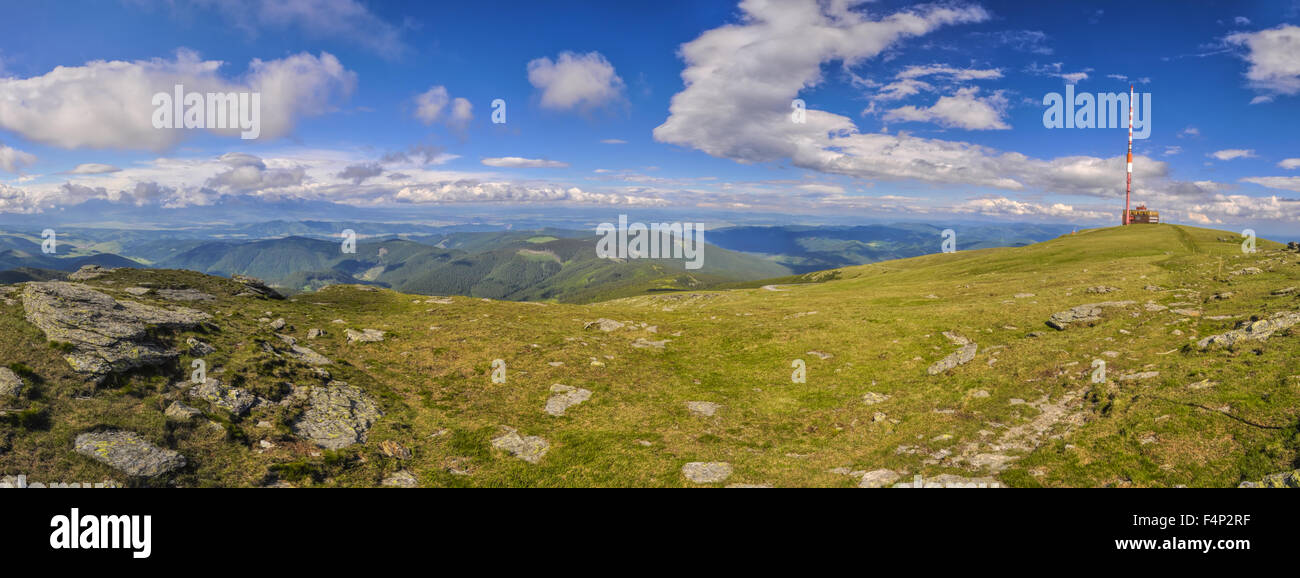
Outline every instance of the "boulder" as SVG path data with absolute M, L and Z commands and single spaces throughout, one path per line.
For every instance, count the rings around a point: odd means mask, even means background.
M 359 332 L 351 329 L 346 329 L 345 334 L 349 343 L 360 342 L 364 343 L 371 342 L 379 342 L 384 340 L 385 332 L 373 329 L 365 329 Z
M 75 452 L 104 463 L 133 477 L 151 478 L 172 472 L 185 466 L 186 460 L 182 455 L 174 451 L 159 448 L 134 432 L 118 431 L 107 431 L 81 434 L 75 438 Z
M 547 401 L 545 408 L 545 412 L 553 416 L 563 416 L 568 408 L 575 406 L 584 402 L 591 397 L 592 392 L 586 389 L 578 388 L 561 384 L 554 384 L 549 388 L 553 394 Z
M 344 382 L 334 381 L 325 386 L 313 387 L 309 395 L 307 409 L 293 427 L 297 435 L 326 449 L 339 449 L 366 441 L 366 433 L 376 420 L 383 415 L 376 403 L 359 389 Z
M 611 319 L 601 318 L 585 324 L 583 329 L 589 329 L 594 327 L 605 332 L 610 332 L 625 327 L 623 323 Z
M 0 367 L 0 398 L 12 397 L 16 397 L 20 395 L 25 385 L 20 376 L 10 369 L 5 367 Z
M 939 374 L 969 362 L 974 359 L 978 349 L 977 343 L 967 343 L 951 354 L 931 365 L 927 370 L 928 374 L 933 375 Z
M 171 403 L 167 408 L 164 413 L 167 418 L 174 421 L 188 421 L 203 414 L 200 410 L 177 401 Z
M 1268 318 L 1241 322 L 1236 329 L 1220 334 L 1210 336 L 1198 341 L 1198 347 L 1203 350 L 1214 346 L 1230 348 L 1241 342 L 1250 341 L 1264 341 L 1277 332 L 1291 327 L 1300 322 L 1300 312 L 1278 312 Z
M 536 436 L 522 436 L 513 428 L 505 427 L 506 433 L 492 440 L 492 447 L 506 451 L 518 458 L 527 462 L 535 464 L 539 462 L 549 450 L 550 444 L 543 438 Z
M 682 468 L 683 475 L 692 482 L 697 483 L 718 483 L 726 480 L 732 474 L 733 470 L 732 466 L 728 463 L 724 462 L 691 462 L 684 465 Z
M 239 295 L 246 296 L 253 296 L 261 298 L 278 299 L 284 299 L 283 295 L 268 286 L 260 280 L 252 277 L 236 274 L 231 277 L 232 280 L 244 286 L 246 290 Z
M 250 410 L 261 402 L 257 396 L 243 389 L 229 387 L 216 378 L 209 377 L 202 383 L 196 385 L 189 390 L 188 394 L 191 399 L 203 400 L 228 411 L 237 416 L 245 415 Z
M 1090 324 L 1100 320 L 1105 308 L 1132 306 L 1135 301 L 1114 301 L 1079 305 L 1067 310 L 1052 314 L 1047 322 L 1048 326 L 1058 330 L 1065 330 L 1069 325 L 1081 323 Z
M 71 345 L 64 357 L 75 371 L 97 381 L 101 381 L 110 374 L 142 367 L 163 364 L 177 357 L 179 352 L 167 349 L 150 335 L 151 328 L 176 329 L 193 329 L 211 317 L 205 313 L 187 308 L 167 309 L 126 301 L 120 302 L 105 294 L 80 284 L 63 282 L 27 283 L 23 293 L 23 303 L 27 320 L 43 331 L 48 340 Z

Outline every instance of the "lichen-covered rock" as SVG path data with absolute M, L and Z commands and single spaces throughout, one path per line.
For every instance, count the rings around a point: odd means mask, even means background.
M 166 409 L 164 413 L 165 417 L 174 421 L 188 421 L 203 414 L 200 410 L 184 404 L 178 401 L 174 401 Z
M 364 343 L 371 342 L 379 342 L 384 340 L 385 332 L 373 329 L 364 329 L 360 332 L 350 329 L 346 329 L 345 333 L 349 343 L 360 342 Z
M 1238 487 L 1245 488 L 1300 488 L 1300 468 L 1292 471 L 1277 473 L 1266 476 L 1261 480 L 1257 482 L 1251 481 L 1242 482 Z
M 718 483 L 726 480 L 732 474 L 733 468 L 729 463 L 723 462 L 691 462 L 684 465 L 682 469 L 683 475 L 692 482 L 697 483 Z
M 543 458 L 549 449 L 550 445 L 545 439 L 537 436 L 522 436 L 513 428 L 505 427 L 506 433 L 492 440 L 492 447 L 506 451 L 518 458 L 530 463 L 536 464 Z
M 0 398 L 11 397 L 16 397 L 21 394 L 25 384 L 21 378 L 15 372 L 8 368 L 0 367 Z
M 401 470 L 382 480 L 381 484 L 386 487 L 390 487 L 411 488 L 418 487 L 418 480 L 412 473 L 406 470 Z
M 1100 320 L 1105 308 L 1130 306 L 1136 303 L 1132 301 L 1113 301 L 1080 305 L 1067 310 L 1052 314 L 1047 322 L 1048 326 L 1058 330 L 1065 330 L 1068 326 L 1078 323 L 1092 323 Z
M 73 281 L 84 281 L 94 279 L 102 276 L 115 270 L 116 269 L 107 268 L 97 265 L 84 265 L 75 272 L 68 275 L 68 280 Z
M 590 390 L 559 384 L 554 384 L 549 388 L 553 395 L 546 401 L 545 412 L 553 416 L 563 416 L 568 408 L 581 404 L 590 398 L 592 394 Z
M 74 443 L 76 452 L 106 464 L 131 476 L 143 478 L 150 478 L 169 473 L 185 466 L 186 460 L 182 455 L 174 451 L 160 448 L 133 432 L 119 431 L 106 431 L 78 435 Z
M 974 343 L 967 343 L 961 347 L 956 351 L 931 365 L 927 370 L 928 374 L 932 375 L 936 375 L 965 364 L 973 360 L 979 347 Z
M 611 319 L 601 318 L 585 324 L 583 329 L 595 328 L 605 332 L 610 332 L 625 327 L 623 323 Z
M 163 346 L 150 335 L 151 328 L 192 329 L 211 318 L 208 314 L 187 308 L 165 309 L 128 301 L 118 301 L 110 296 L 80 284 L 63 282 L 37 282 L 26 284 L 22 297 L 27 320 L 43 331 L 49 340 L 70 345 L 64 357 L 75 371 L 99 382 L 110 374 L 146 366 L 162 364 L 177 357 L 178 353 Z
M 209 377 L 202 383 L 196 385 L 190 389 L 188 394 L 191 399 L 202 400 L 229 411 L 234 415 L 241 416 L 245 414 L 262 401 L 256 395 L 243 389 L 230 387 L 215 378 Z
M 1266 340 L 1276 332 L 1287 329 L 1300 323 L 1300 312 L 1279 312 L 1266 319 L 1241 322 L 1236 329 L 1220 334 L 1210 336 L 1198 341 L 1198 348 L 1205 349 L 1216 346 L 1230 348 L 1241 342 Z
M 297 344 L 296 339 L 290 336 L 284 335 L 276 335 L 289 346 L 290 350 L 287 354 L 291 357 L 307 364 L 316 366 L 333 364 L 331 360 L 311 349 Z
M 367 431 L 382 414 L 376 403 L 359 389 L 344 382 L 334 381 L 327 385 L 312 388 L 308 400 L 308 408 L 294 426 L 296 435 L 327 449 L 338 449 L 365 442 Z

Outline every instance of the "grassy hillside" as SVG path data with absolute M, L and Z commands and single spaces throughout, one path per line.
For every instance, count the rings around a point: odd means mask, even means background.
M 200 333 L 182 332 L 212 343 L 208 370 L 272 400 L 285 395 L 286 385 L 320 384 L 324 379 L 303 364 L 267 352 L 278 330 L 335 361 L 327 371 L 373 395 L 384 412 L 363 444 L 328 452 L 297 439 L 289 427 L 296 414 L 280 405 L 255 409 L 241 420 L 208 405 L 195 425 L 168 422 L 161 412 L 179 393 L 167 385 L 189 370 L 189 353 L 171 367 L 94 387 L 83 383 L 23 315 L 21 298 L 0 306 L 0 365 L 19 364 L 35 391 L 8 405 L 0 425 L 0 473 L 26 473 L 33 479 L 122 479 L 120 474 L 69 449 L 76 434 L 95 428 L 125 428 L 184 455 L 191 463 L 169 480 L 176 485 L 374 485 L 402 469 L 426 486 L 697 486 L 682 474 L 687 462 L 726 462 L 732 473 L 717 485 L 856 486 L 867 472 L 888 470 L 901 481 L 944 474 L 993 479 L 1014 486 L 1229 486 L 1295 467 L 1300 446 L 1300 336 L 1294 328 L 1229 349 L 1199 349 L 1197 341 L 1255 318 L 1299 309 L 1300 256 L 1263 241 L 1257 254 L 1243 255 L 1230 233 L 1160 224 L 1086 231 L 1026 247 L 966 251 L 846 268 L 818 283 L 641 296 L 584 305 L 517 303 L 461 297 L 440 300 L 352 286 L 333 286 L 281 302 L 239 297 L 240 285 L 187 272 L 123 270 L 87 283 L 122 298 L 126 286 L 193 287 L 218 298 L 184 304 L 213 314 L 213 326 Z M 1056 331 L 1044 323 L 1054 314 L 1086 303 L 1134 301 L 1105 309 L 1099 320 Z M 508 427 L 550 444 L 534 464 L 492 446 Z M 555 383 L 588 390 L 591 397 L 558 417 L 544 412 Z M 962 339 L 978 344 L 970 362 L 932 375 L 927 368 L 958 350 Z M 387 331 L 383 342 L 348 343 L 344 329 Z M 711 416 L 691 412 L 687 402 L 717 403 Z M 493 359 L 506 362 L 506 382 L 493 382 Z M 796 359 L 806 364 L 806 383 L 790 379 Z M 1096 360 L 1106 362 L 1105 383 L 1091 382 Z M 610 332 L 588 324 L 600 318 L 624 324 Z M 265 320 L 283 317 L 289 326 L 272 331 Z M 326 334 L 306 339 L 313 327 Z

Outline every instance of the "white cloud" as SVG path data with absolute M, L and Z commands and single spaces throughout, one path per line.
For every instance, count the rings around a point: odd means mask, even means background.
M 541 159 L 531 159 L 519 157 L 498 157 L 496 158 L 485 158 L 481 161 L 483 165 L 500 168 L 565 168 L 569 166 L 568 163 Z
M 1260 185 L 1268 188 L 1300 192 L 1300 177 L 1292 176 L 1288 177 L 1249 177 L 1241 179 L 1242 181 Z
M 616 74 L 614 67 L 604 56 L 597 52 L 578 54 L 571 52 L 562 52 L 554 62 L 547 56 L 530 61 L 527 66 L 529 83 L 541 91 L 541 106 L 548 109 L 565 110 L 597 108 L 621 100 L 625 82 Z
M 356 0 L 166 0 L 161 4 L 166 4 L 172 11 L 182 12 L 191 7 L 202 9 L 213 8 L 234 27 L 251 36 L 257 36 L 267 30 L 279 31 L 289 29 L 298 29 L 317 39 L 342 39 L 386 57 L 396 57 L 405 52 L 406 47 L 401 37 L 401 28 L 385 21 Z M 150 4 L 145 0 L 134 0 L 126 4 Z
M 20 171 L 25 167 L 35 163 L 37 159 L 34 155 L 5 145 L 0 144 L 0 170 L 12 173 L 16 173 Z
M 72 169 L 61 174 L 78 175 L 90 175 L 114 173 L 123 170 L 118 167 L 112 165 L 97 163 L 87 163 L 78 165 Z
M 1188 126 L 1178 133 L 1178 138 L 1192 137 L 1196 137 L 1200 136 L 1200 132 L 1198 128 L 1193 126 Z
M 448 112 L 446 124 L 451 127 L 460 131 L 466 128 L 473 117 L 472 103 L 464 98 L 451 98 L 446 87 L 438 85 L 431 88 L 415 98 L 416 109 L 413 115 L 425 125 L 430 125 L 441 120 L 444 112 Z
M 1064 80 L 1069 84 L 1076 84 L 1081 81 L 1090 78 L 1088 73 L 1093 70 L 1089 68 L 1076 72 L 1064 72 L 1064 63 L 1060 62 L 1051 63 L 1044 65 L 1039 65 L 1036 61 L 1026 68 L 1026 72 L 1037 75 L 1044 76 L 1058 77 Z
M 932 107 L 920 108 L 909 105 L 892 110 L 884 115 L 884 120 L 933 122 L 942 126 L 972 130 L 1007 129 L 1012 128 L 1003 120 L 1008 100 L 998 91 L 983 99 L 978 96 L 979 89 L 975 87 L 959 89 L 955 95 L 941 97 Z
M 462 130 L 469 125 L 473 118 L 472 105 L 468 99 L 458 97 L 453 100 L 450 116 L 448 123 L 451 127 Z
M 1253 32 L 1232 33 L 1225 40 L 1230 44 L 1247 47 L 1247 52 L 1243 57 L 1250 65 L 1246 73 L 1248 84 L 1261 94 L 1253 103 L 1271 101 L 1276 95 L 1295 95 L 1300 93 L 1300 26 L 1285 24 L 1276 28 Z
M 1300 168 L 1300 158 L 1289 158 L 1283 160 L 1276 165 L 1281 168 L 1290 170 L 1293 169 Z
M 896 77 L 901 79 L 912 78 L 919 78 L 927 76 L 946 76 L 958 81 L 982 80 L 1002 78 L 1003 74 L 1000 69 L 986 69 L 956 68 L 944 65 L 932 64 L 923 66 L 910 66 L 899 72 Z
M 604 139 L 599 142 L 606 144 L 627 144 L 627 141 L 620 139 Z
M 0 128 L 15 132 L 29 140 L 63 148 L 166 150 L 199 130 L 154 129 L 152 97 L 157 92 L 173 93 L 175 84 L 183 84 L 187 92 L 261 92 L 261 138 L 269 140 L 290 134 L 299 118 L 320 115 L 334 110 L 334 101 L 350 94 L 355 84 L 355 74 L 345 69 L 334 56 L 324 52 L 318 56 L 303 53 L 276 60 L 253 59 L 241 81 L 230 81 L 219 76 L 222 61 L 201 61 L 196 53 L 180 50 L 173 60 L 123 61 L 91 61 L 82 66 L 58 67 L 41 77 L 0 79 Z M 235 136 L 239 131 L 212 130 L 218 134 Z
M 986 216 L 1025 218 L 1030 217 L 1046 217 L 1054 219 L 1094 221 L 1107 218 L 1111 213 L 1096 210 L 1076 209 L 1074 206 L 1062 203 L 1042 204 L 1014 200 L 999 196 L 971 199 L 953 207 L 953 212 L 960 214 L 976 214 Z
M 1164 155 L 1169 156 L 1180 154 L 1182 151 L 1182 146 L 1167 146 L 1165 148 Z
M 1249 18 L 1242 16 L 1236 16 L 1234 19 L 1234 23 L 1237 25 L 1248 25 L 1252 22 Z
M 1256 157 L 1254 149 L 1226 149 L 1211 153 L 1207 156 L 1211 156 L 1221 161 L 1226 161 L 1241 158 L 1252 158 Z

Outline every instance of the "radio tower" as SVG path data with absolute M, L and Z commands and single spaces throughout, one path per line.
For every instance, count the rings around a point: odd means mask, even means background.
M 1129 207 L 1131 190 L 1131 184 L 1133 164 L 1132 150 L 1133 130 L 1133 108 L 1135 103 L 1133 99 L 1133 85 L 1131 84 L 1130 88 L 1129 111 L 1129 123 L 1127 161 L 1126 184 L 1126 192 L 1125 207 L 1122 219 L 1122 224 L 1126 225 L 1130 224 L 1130 211 Z

